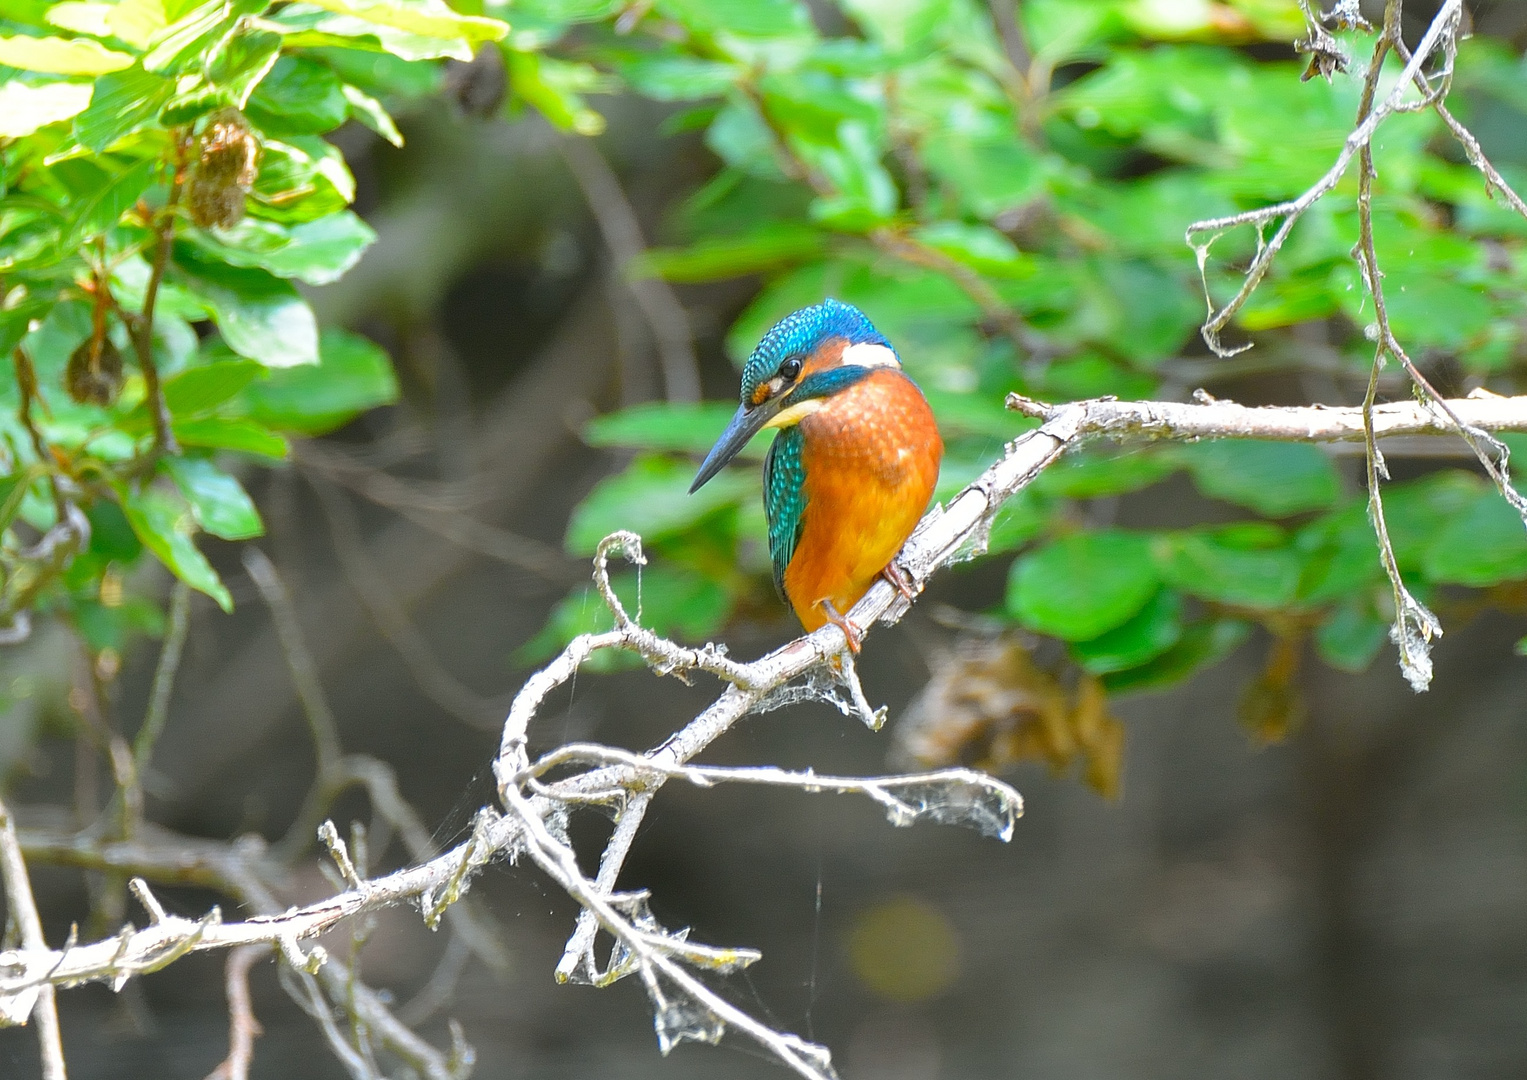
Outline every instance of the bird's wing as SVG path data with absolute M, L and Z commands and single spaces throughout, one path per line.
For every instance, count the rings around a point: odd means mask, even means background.
M 803 439 L 798 426 L 791 426 L 780 431 L 771 445 L 764 462 L 764 497 L 774 582 L 781 599 L 788 601 L 784 591 L 784 575 L 801 535 L 804 508 L 807 500 L 802 452 Z

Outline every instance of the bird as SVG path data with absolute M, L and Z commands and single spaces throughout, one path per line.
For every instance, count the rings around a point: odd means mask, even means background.
M 850 651 L 859 653 L 863 631 L 845 615 L 881 575 L 910 600 L 914 595 L 912 581 L 894 559 L 931 502 L 944 449 L 933 413 L 918 385 L 904 372 L 898 352 L 860 309 L 831 298 L 787 315 L 767 331 L 742 368 L 739 408 L 702 463 L 689 492 L 693 494 L 723 469 L 761 429 L 777 431 L 763 466 L 764 499 L 775 587 L 809 633 L 831 622 L 842 630 Z

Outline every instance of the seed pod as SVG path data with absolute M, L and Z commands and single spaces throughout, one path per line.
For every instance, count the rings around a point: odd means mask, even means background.
M 188 202 L 193 222 L 202 227 L 231 227 L 243 218 L 245 210 L 245 199 L 258 174 L 259 141 L 238 109 L 226 108 L 211 116 L 199 140 L 199 153 L 188 189 Z
M 76 403 L 108 406 L 116 399 L 123 382 L 123 364 L 121 354 L 109 337 L 87 339 L 70 355 L 65 374 L 65 388 Z

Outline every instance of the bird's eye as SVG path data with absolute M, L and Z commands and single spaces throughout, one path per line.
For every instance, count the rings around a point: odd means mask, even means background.
M 793 357 L 784 361 L 779 370 L 779 375 L 787 381 L 793 381 L 800 375 L 802 368 L 802 362 L 799 358 Z

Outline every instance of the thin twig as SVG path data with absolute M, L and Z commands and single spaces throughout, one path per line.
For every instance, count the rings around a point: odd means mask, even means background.
M 412 522 L 464 548 L 498 560 L 554 582 L 566 582 L 582 576 L 582 569 L 555 547 L 477 520 L 454 503 L 462 500 L 437 497 L 405 481 L 314 443 L 295 444 L 292 455 L 305 467 L 375 503 L 394 511 Z
M 1443 46 L 1455 28 L 1461 9 L 1461 0 L 1445 0 L 1393 89 L 1379 104 L 1366 111 L 1359 124 L 1348 135 L 1335 161 L 1321 178 L 1296 199 L 1219 218 L 1201 220 L 1189 225 L 1184 239 L 1196 254 L 1208 309 L 1208 317 L 1200 329 L 1205 342 L 1219 356 L 1230 356 L 1251 346 L 1223 347 L 1218 335 L 1238 313 L 1266 275 L 1293 228 L 1305 212 L 1338 184 L 1354 157 L 1370 144 L 1375 130 L 1390 115 L 1405 108 L 1403 99 L 1428 57 Z M 1244 273 L 1240 289 L 1226 304 L 1216 307 L 1208 284 L 1207 263 L 1210 247 L 1226 230 L 1249 224 L 1259 229 L 1258 251 Z M 1262 240 L 1260 229 L 1282 219 L 1271 239 Z M 1381 66 L 1382 54 L 1374 61 Z M 1206 241 L 1196 239 L 1208 233 Z
M 230 951 L 225 968 L 225 987 L 229 1010 L 229 1051 L 227 1057 L 208 1075 L 207 1080 L 247 1080 L 253 1053 L 253 1042 L 264 1031 L 254 1015 L 248 981 L 249 972 L 253 964 L 269 955 L 270 949 L 264 946 L 245 946 Z
M 122 824 L 124 837 L 129 837 L 141 818 L 142 804 L 141 778 L 150 765 L 155 745 L 164 727 L 189 625 L 190 587 L 177 579 L 171 593 L 169 617 L 144 719 L 134 739 L 131 755 L 130 784 L 123 787 L 122 797 L 125 814 Z
M 335 720 L 325 698 L 311 654 L 306 648 L 290 596 L 276 569 L 267 556 L 256 547 L 249 546 L 244 549 L 243 564 L 269 608 L 314 743 L 318 775 L 326 778 L 336 771 L 342 752 Z
M 596 220 L 621 277 L 641 308 L 659 350 L 667 399 L 672 402 L 692 402 L 700 399 L 699 365 L 695 355 L 689 316 L 666 282 L 656 277 L 633 278 L 626 271 L 638 262 L 646 247 L 636 213 L 608 162 L 589 138 L 568 135 L 559 138 L 557 143 Z
M 5 804 L 0 801 L 0 876 L 3 880 L 8 910 L 24 947 L 31 950 L 47 950 L 42 926 L 25 861 L 20 848 L 13 818 Z M 41 1058 L 43 1080 L 66 1080 L 67 1074 L 53 984 L 49 982 L 37 985 L 8 1001 L 0 997 L 0 1023 L 25 1023 L 29 1013 L 35 1021 Z
M 174 170 L 167 203 L 158 214 L 154 227 L 156 244 L 144 296 L 142 311 L 133 321 L 131 337 L 145 382 L 146 395 L 154 425 L 154 451 L 161 454 L 174 454 L 180 452 L 172 428 L 172 420 L 164 395 L 153 352 L 153 323 L 159 289 L 168 263 L 174 236 L 177 208 L 186 181 L 188 144 L 184 135 L 176 135 Z
M 347 499 L 322 477 L 309 477 L 326 517 L 330 532 L 344 575 L 389 643 L 398 654 L 421 690 L 444 710 L 475 729 L 495 729 L 499 724 L 508 700 L 496 701 L 479 695 L 446 669 L 383 581 L 383 577 L 365 549 L 353 509 Z

